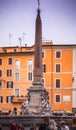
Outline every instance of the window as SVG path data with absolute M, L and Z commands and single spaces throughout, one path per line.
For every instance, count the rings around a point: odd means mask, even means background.
M 60 72 L 60 64 L 56 64 L 56 72 Z
M 2 65 L 2 59 L 0 57 L 0 65 Z
M 6 98 L 6 102 L 9 103 L 13 102 L 12 101 L 12 96 L 7 96 Z
M 15 89 L 15 96 L 19 96 L 19 89 Z
M 56 58 L 60 58 L 61 56 L 61 55 L 60 51 L 56 51 Z
M 8 64 L 12 64 L 12 58 L 9 58 L 8 60 Z
M 16 70 L 20 69 L 20 62 L 21 61 L 17 60 L 15 62 L 15 68 Z
M 28 70 L 32 70 L 32 59 L 28 59 Z
M 7 70 L 7 76 L 12 76 L 12 70 Z
M 15 81 L 19 81 L 19 73 L 15 73 Z
M 9 81 L 8 83 L 7 81 L 7 88 L 13 88 L 13 82 Z
M 42 66 L 42 70 L 45 74 L 46 70 L 46 65 L 44 63 Z
M 2 70 L 0 70 L 0 78 L 2 75 Z
M 55 101 L 58 102 L 60 102 L 60 95 L 56 95 Z
M 42 52 L 42 58 L 44 58 L 44 52 Z
M 0 103 L 3 103 L 3 98 L 4 97 L 0 96 Z
M 28 80 L 31 81 L 32 79 L 32 73 L 30 71 L 28 74 Z
M 56 88 L 60 88 L 60 79 L 56 79 Z
M 0 81 L 0 90 L 2 87 L 2 81 Z

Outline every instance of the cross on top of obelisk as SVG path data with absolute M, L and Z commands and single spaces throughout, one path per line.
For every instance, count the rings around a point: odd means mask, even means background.
M 41 1 L 37 0 L 38 2 L 38 9 L 37 10 L 39 15 L 40 13 L 40 2 Z
M 38 2 L 38 8 L 39 10 L 40 3 L 40 2 L 41 1 L 37 0 Z

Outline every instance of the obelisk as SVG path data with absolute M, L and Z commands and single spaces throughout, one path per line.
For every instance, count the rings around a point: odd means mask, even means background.
M 34 63 L 34 78 L 33 85 L 37 85 L 37 84 L 42 86 L 42 75 L 43 77 L 42 70 L 42 24 L 40 14 L 39 2 L 38 0 L 38 4 L 37 15 L 36 20 L 35 33 L 35 50 Z
M 42 75 L 43 77 L 42 68 L 42 24 L 40 14 L 39 0 L 38 1 L 38 5 L 37 14 L 35 26 L 35 41 L 34 56 L 34 69 L 33 73 L 34 79 L 32 84 L 33 84 L 32 88 L 31 86 L 29 90 L 30 99 L 30 103 L 29 101 L 30 105 L 38 105 L 42 103 L 40 103 L 41 101 L 41 96 L 40 96 L 43 90 L 44 91 L 45 90 L 42 82 Z
M 28 100 L 27 98 L 28 102 L 28 103 L 25 108 L 29 108 L 26 110 L 28 110 L 28 114 L 29 113 L 39 114 L 46 113 L 46 111 L 50 110 L 49 107 L 48 108 L 47 110 L 47 105 L 48 107 L 49 105 L 49 98 L 48 93 L 46 89 L 45 89 L 43 84 L 42 81 L 43 74 L 42 71 L 42 24 L 40 14 L 40 9 L 39 4 L 40 6 L 39 0 L 38 0 L 38 4 L 37 15 L 36 19 L 35 34 L 35 46 L 34 50 L 35 48 L 34 53 L 35 51 L 34 56 L 34 73 L 33 71 L 34 75 L 34 79 L 32 85 L 28 90 L 28 96 L 27 94 Z

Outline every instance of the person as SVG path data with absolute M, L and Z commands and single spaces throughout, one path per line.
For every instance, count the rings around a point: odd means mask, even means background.
M 32 123 L 30 129 L 31 130 L 36 130 L 37 128 L 36 129 L 36 124 L 34 123 Z
M 45 130 L 49 127 L 49 123 L 50 119 L 49 117 L 45 117 L 42 122 L 40 126 L 39 125 L 39 130 Z
M 61 121 L 60 123 L 61 127 L 61 130 L 70 130 L 68 126 L 66 125 L 65 121 Z
M 76 119 L 75 117 L 72 121 L 72 125 L 71 130 L 76 130 Z
M 47 130 L 57 130 L 57 126 L 56 122 L 52 119 L 51 118 L 49 125 L 46 129 Z
M 22 123 L 19 123 L 18 126 L 17 130 L 24 130 L 24 127 Z
M 59 123 L 57 123 L 56 126 L 57 126 L 57 130 L 61 130 L 61 127 Z
M 14 122 L 13 122 L 10 127 L 10 130 L 18 130 L 18 127 L 16 123 Z

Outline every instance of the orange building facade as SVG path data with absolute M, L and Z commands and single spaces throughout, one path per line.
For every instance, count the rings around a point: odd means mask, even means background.
M 75 101 L 76 95 L 76 80 L 75 82 L 76 70 L 75 68 L 76 64 L 76 57 L 75 59 L 76 53 L 76 45 L 53 45 L 53 43 L 51 42 L 43 42 L 42 47 L 42 59 L 43 79 L 44 86 L 47 90 L 49 93 L 49 100 L 51 105 L 52 103 L 52 110 L 61 110 L 72 111 L 76 109 Z M 14 109 L 12 108 L 17 108 L 17 110 L 19 110 L 23 101 L 25 101 L 27 96 L 27 89 L 32 86 L 33 79 L 34 59 L 34 46 L 28 47 L 29 46 L 21 47 L 17 47 L 0 47 L 0 109 L 3 111 L 8 111 Z

